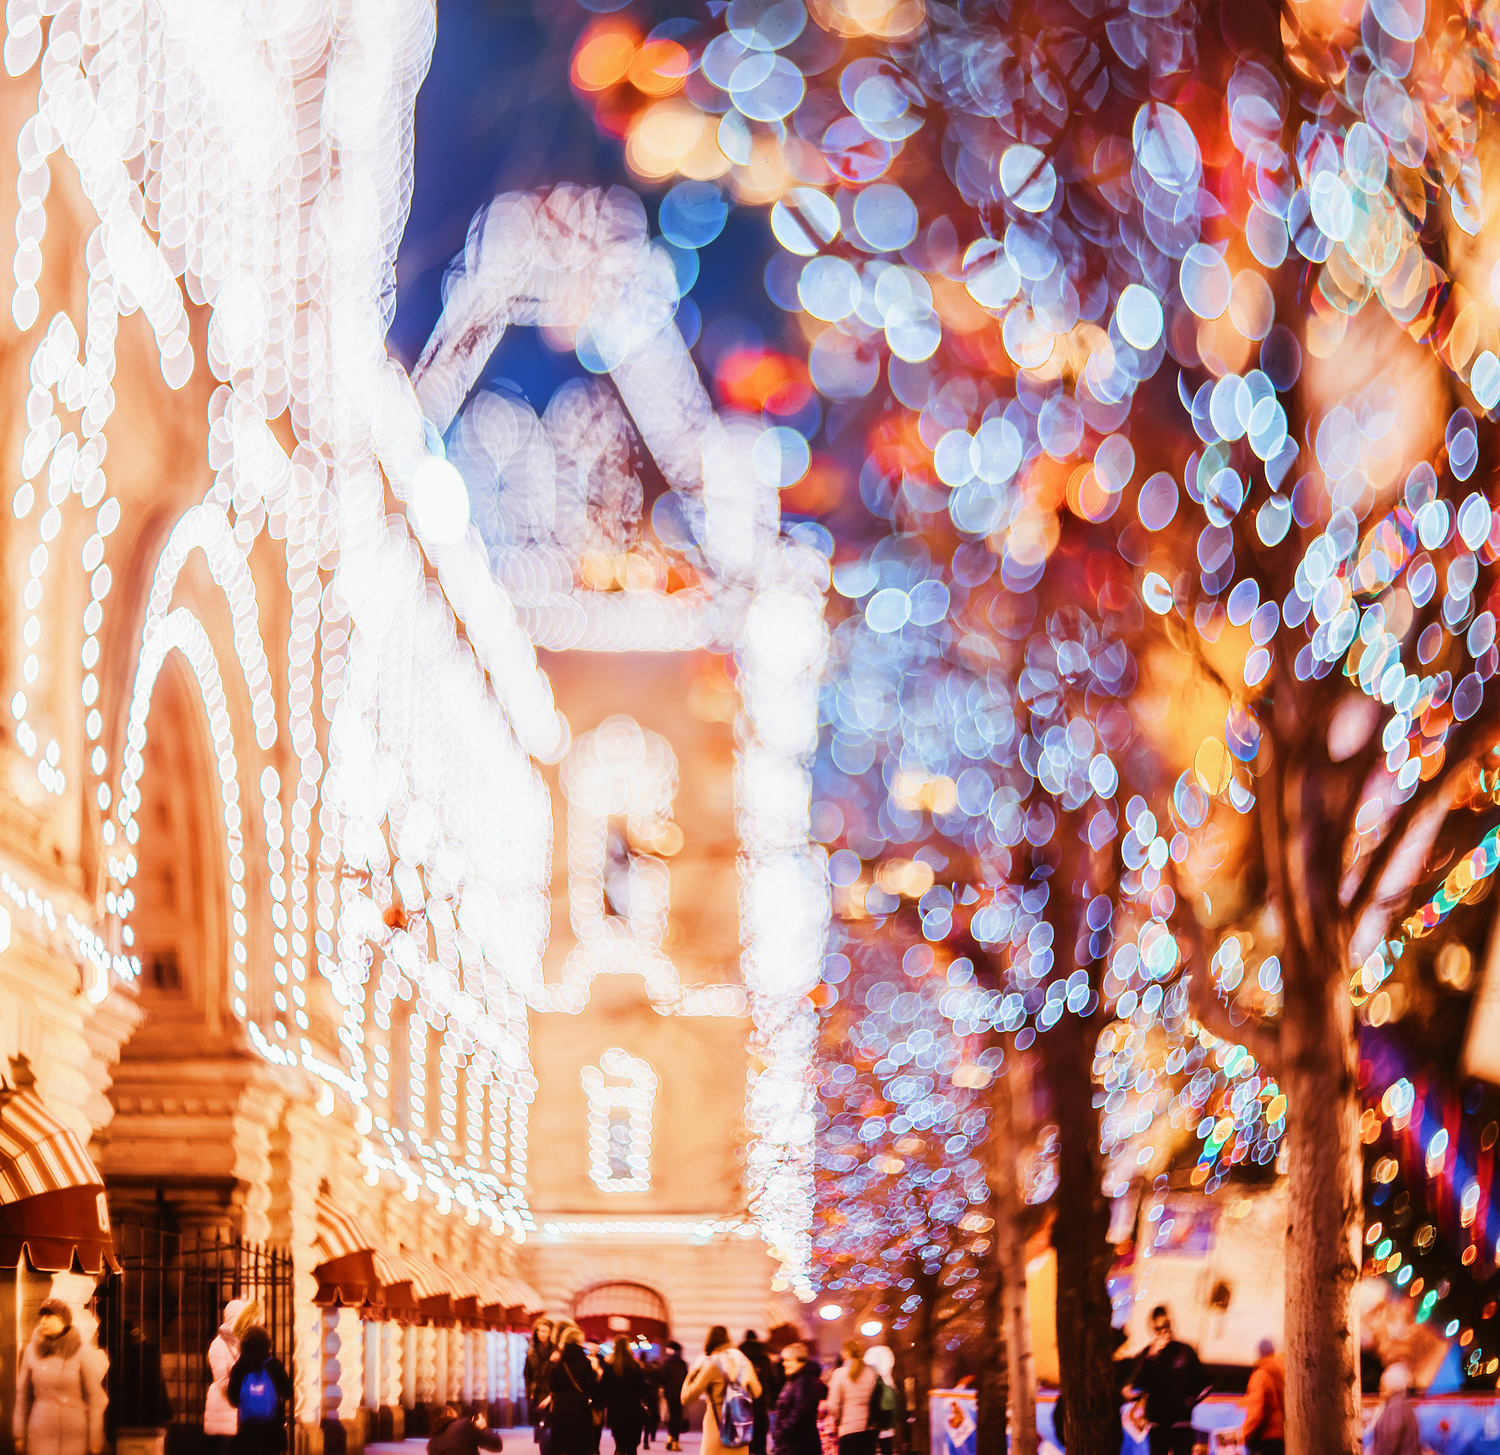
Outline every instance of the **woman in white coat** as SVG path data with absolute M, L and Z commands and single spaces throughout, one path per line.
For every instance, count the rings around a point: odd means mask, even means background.
M 212 1379 L 206 1396 L 203 1425 L 204 1433 L 212 1440 L 220 1455 L 227 1455 L 231 1441 L 238 1429 L 238 1413 L 228 1400 L 229 1373 L 239 1356 L 241 1337 L 245 1330 L 261 1322 L 261 1308 L 257 1300 L 249 1299 L 232 1299 L 225 1306 L 221 1326 L 207 1353 Z

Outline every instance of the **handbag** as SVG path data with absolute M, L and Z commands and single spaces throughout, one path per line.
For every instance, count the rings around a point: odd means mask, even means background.
M 602 1428 L 605 1420 L 605 1411 L 590 1402 L 590 1413 L 594 1428 L 597 1430 Z M 565 1359 L 560 1361 L 564 1370 L 567 1374 L 579 1394 L 583 1396 L 584 1392 Z

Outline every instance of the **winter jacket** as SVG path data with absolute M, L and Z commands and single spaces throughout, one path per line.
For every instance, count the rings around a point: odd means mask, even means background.
M 869 1408 L 879 1377 L 877 1371 L 868 1364 L 862 1364 L 861 1371 L 857 1378 L 850 1376 L 846 1366 L 842 1365 L 834 1371 L 828 1383 L 828 1408 L 839 1437 L 875 1428 L 877 1424 L 875 1413 Z
M 645 1373 L 639 1366 L 628 1368 L 623 1374 L 616 1372 L 612 1365 L 606 1365 L 601 1381 L 603 1403 L 606 1413 L 606 1423 L 617 1445 L 632 1446 L 638 1443 L 645 1424 L 648 1383 Z
M 203 1428 L 205 1434 L 211 1436 L 235 1435 L 238 1425 L 238 1413 L 228 1401 L 228 1384 L 230 1372 L 240 1353 L 240 1342 L 234 1328 L 235 1322 L 248 1304 L 248 1300 L 234 1299 L 225 1305 L 221 1326 L 208 1351 L 208 1360 L 212 1377 L 205 1401 Z
M 1370 1455 L 1421 1455 L 1421 1443 L 1418 1424 L 1406 1394 L 1397 1393 L 1388 1397 L 1382 1406 L 1371 1431 Z
M 291 1380 L 282 1362 L 271 1352 L 268 1339 L 252 1330 L 242 1342 L 240 1355 L 230 1372 L 227 1391 L 229 1403 L 238 1411 L 244 1381 L 251 1372 L 262 1370 L 269 1376 L 281 1403 L 277 1414 L 268 1420 L 240 1419 L 234 1439 L 235 1455 L 273 1455 L 286 1449 L 286 1422 L 284 1404 L 293 1395 Z
M 660 1377 L 663 1396 L 669 1411 L 682 1408 L 682 1391 L 688 1377 L 688 1366 L 680 1354 L 664 1357 L 660 1371 Z
M 723 1448 L 719 1435 L 718 1420 L 724 1396 L 731 1382 L 740 1383 L 753 1400 L 760 1396 L 760 1383 L 752 1364 L 739 1350 L 732 1347 L 724 1347 L 696 1362 L 683 1387 L 682 1398 L 685 1407 L 701 1395 L 705 1397 L 708 1406 L 703 1419 L 701 1455 L 719 1455 Z
M 99 1351 L 86 1347 L 77 1331 L 70 1327 L 53 1340 L 36 1331 L 26 1348 L 18 1375 L 13 1431 L 16 1441 L 25 1440 L 27 1455 L 98 1455 L 104 1444 L 105 1395 L 102 1382 L 103 1358 Z
M 548 1366 L 554 1347 L 550 1342 L 543 1344 L 534 1335 L 529 1343 L 524 1369 L 524 1382 L 528 1414 L 533 1425 L 550 1424 L 550 1410 L 541 1410 L 540 1405 L 548 1391 Z
M 547 1373 L 547 1390 L 552 1400 L 548 1422 L 552 1432 L 551 1455 L 593 1455 L 595 1448 L 595 1430 L 592 1414 L 593 1401 L 599 1381 L 587 1353 L 580 1344 L 570 1343 L 550 1360 Z
M 1285 1370 L 1284 1357 L 1279 1353 L 1260 1359 L 1248 1381 L 1246 1415 L 1242 1430 L 1243 1440 L 1284 1440 L 1284 1402 Z
M 429 1455 L 477 1455 L 478 1450 L 499 1451 L 503 1448 L 501 1436 L 493 1430 L 479 1428 L 472 1417 L 451 1419 L 441 1413 L 433 1421 L 427 1447 Z
M 773 1428 L 774 1447 L 778 1455 L 817 1455 L 822 1447 L 818 1426 L 818 1409 L 828 1392 L 820 1376 L 820 1367 L 814 1362 L 808 1362 L 793 1375 L 786 1379 L 775 1406 Z
M 1210 1383 L 1194 1350 L 1182 1341 L 1170 1340 L 1157 1351 L 1144 1350 L 1137 1360 L 1130 1382 L 1145 1396 L 1145 1416 L 1150 1425 L 1171 1427 L 1190 1425 L 1194 1408 L 1206 1392 Z

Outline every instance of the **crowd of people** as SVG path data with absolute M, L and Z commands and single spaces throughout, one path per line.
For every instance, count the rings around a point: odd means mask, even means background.
M 1145 1422 L 1151 1455 L 1194 1455 L 1205 1437 L 1193 1424 L 1193 1410 L 1210 1392 L 1210 1380 L 1193 1347 L 1175 1337 L 1169 1310 L 1160 1304 L 1151 1311 L 1151 1339 L 1133 1360 L 1121 1360 L 1121 1400 L 1137 1402 Z M 1262 1339 L 1247 1385 L 1244 1418 L 1236 1434 L 1240 1448 L 1248 1455 L 1285 1455 L 1285 1359 L 1270 1339 Z M 1371 1431 L 1370 1455 L 1422 1455 L 1416 1418 L 1408 1396 L 1413 1381 L 1407 1365 L 1395 1362 L 1380 1375 L 1382 1404 Z M 1054 1414 L 1054 1426 L 1062 1440 L 1064 1399 L 1061 1391 Z
M 635 1455 L 654 1446 L 665 1410 L 666 1451 L 680 1451 L 690 1408 L 703 1400 L 702 1455 L 745 1449 L 751 1455 L 823 1455 L 825 1427 L 833 1433 L 839 1455 L 887 1455 L 900 1401 L 892 1376 L 893 1354 L 885 1347 L 867 1351 L 854 1339 L 843 1345 L 841 1364 L 827 1377 L 804 1343 L 792 1343 L 776 1354 L 750 1330 L 737 1347 L 723 1325 L 710 1329 L 702 1353 L 689 1364 L 679 1343 L 668 1340 L 655 1358 L 648 1348 L 639 1354 L 628 1337 L 616 1338 L 607 1352 L 589 1343 L 577 1323 L 544 1317 L 536 1320 L 525 1369 L 525 1390 L 536 1441 L 543 1455 L 598 1455 L 602 1432 L 609 1431 L 616 1455 Z M 470 1452 L 434 1451 L 434 1455 L 466 1455 Z

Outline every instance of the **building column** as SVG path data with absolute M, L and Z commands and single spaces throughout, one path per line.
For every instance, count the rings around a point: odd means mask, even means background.
M 413 1325 L 402 1325 L 402 1390 L 401 1401 L 403 1408 L 409 1411 L 415 1408 L 417 1401 L 418 1331 Z
M 433 1403 L 444 1403 L 450 1398 L 449 1387 L 449 1357 L 450 1347 L 447 1330 L 433 1329 L 435 1350 Z
M 319 1395 L 317 1407 L 320 1411 L 320 1421 L 339 1422 L 345 1395 L 341 1385 L 342 1369 L 339 1357 L 341 1347 L 340 1324 L 341 1309 L 329 1307 L 320 1310 L 319 1323 L 320 1337 L 319 1356 L 315 1365 L 319 1386 Z
M 431 1404 L 438 1401 L 438 1347 L 437 1330 L 427 1326 L 416 1329 L 418 1349 L 416 1388 L 416 1399 L 418 1403 Z
M 465 1373 L 464 1368 L 464 1332 L 455 1327 L 445 1331 L 448 1348 L 448 1377 L 445 1397 L 450 1403 L 464 1398 Z
M 374 1321 L 366 1321 L 362 1323 L 363 1365 L 362 1397 L 360 1401 L 363 1408 L 373 1413 L 378 1410 L 381 1400 L 381 1365 L 380 1324 Z
M 401 1327 L 392 1322 L 379 1324 L 381 1360 L 380 1396 L 382 1436 L 388 1411 L 391 1425 L 390 1440 L 397 1441 L 404 1439 L 404 1409 L 402 1405 L 402 1365 L 403 1343 Z

